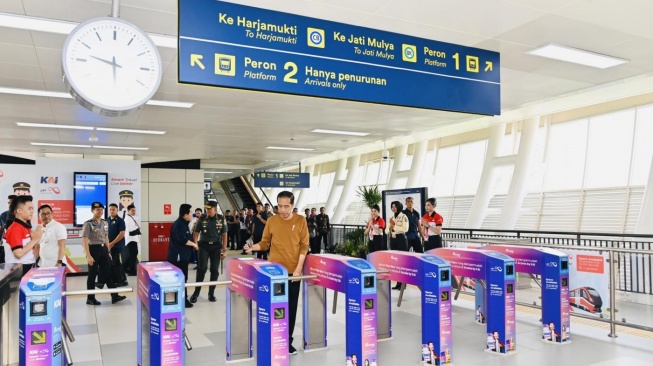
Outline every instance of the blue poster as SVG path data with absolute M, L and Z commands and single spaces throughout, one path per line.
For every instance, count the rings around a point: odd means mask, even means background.
M 255 184 L 253 184 L 257 187 L 288 188 L 310 188 L 310 173 L 277 172 L 258 172 L 254 174 Z
M 296 15 L 212 0 L 179 0 L 179 22 L 178 73 L 180 83 L 225 87 L 432 109 L 489 115 L 500 115 L 500 55 L 496 52 Z

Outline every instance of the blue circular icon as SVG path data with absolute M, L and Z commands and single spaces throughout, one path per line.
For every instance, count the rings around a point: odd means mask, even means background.
M 319 32 L 315 31 L 312 31 L 310 35 L 310 37 L 311 41 L 315 44 L 320 44 L 322 41 L 322 36 Z

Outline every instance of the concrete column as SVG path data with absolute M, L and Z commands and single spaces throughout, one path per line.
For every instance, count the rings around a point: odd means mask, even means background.
M 649 234 L 653 233 L 653 158 L 652 160 L 651 167 L 649 173 L 649 177 L 647 183 L 640 213 L 637 226 L 635 232 L 637 234 Z
M 427 150 L 428 146 L 428 141 L 422 141 L 415 144 L 414 147 L 413 158 L 409 175 L 407 183 L 406 188 L 413 188 L 417 187 L 420 183 L 424 168 L 424 164 Z
M 331 223 L 337 224 L 342 222 L 344 219 L 347 206 L 355 191 L 356 186 L 359 181 L 357 174 L 358 168 L 360 164 L 360 155 L 349 157 L 348 171 L 340 198 L 335 207 L 335 211 L 331 219 Z
M 402 145 L 395 148 L 395 154 L 393 167 L 390 173 L 388 182 L 387 189 L 396 189 L 397 174 L 400 170 L 401 166 L 402 166 L 405 159 L 406 159 L 408 147 L 407 145 Z
M 491 191 L 494 175 L 494 161 L 497 156 L 506 127 L 505 122 L 491 127 L 486 157 L 478 189 L 471 208 L 465 227 L 468 228 L 480 228 L 482 224 L 489 203 L 492 196 Z
M 335 174 L 334 181 L 331 188 L 327 201 L 325 208 L 327 214 L 332 216 L 333 211 L 335 206 L 339 200 L 342 194 L 338 194 L 338 188 L 343 186 L 344 182 L 347 177 L 347 158 L 343 158 L 338 161 L 338 166 Z
M 307 188 L 297 188 L 292 190 L 296 198 L 295 201 L 295 207 L 297 207 L 301 212 L 302 208 L 302 204 L 304 204 L 307 198 L 309 192 L 311 188 L 306 189 Z M 313 166 L 307 166 L 304 168 L 304 172 L 309 173 L 312 178 L 315 169 L 315 165 L 311 165 Z
M 540 117 L 534 117 L 523 122 L 520 142 L 510 186 L 504 207 L 501 216 L 497 225 L 497 229 L 513 230 L 516 224 L 526 192 L 526 181 L 528 176 L 529 166 L 531 165 L 535 149 L 535 143 L 540 121 Z M 512 133 L 516 133 L 515 129 Z

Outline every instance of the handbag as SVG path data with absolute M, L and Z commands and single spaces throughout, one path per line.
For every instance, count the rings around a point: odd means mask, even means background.
M 129 235 L 132 236 L 137 236 L 142 235 L 141 230 L 140 232 L 140 227 L 134 218 L 130 215 L 128 215 L 132 220 L 137 227 L 136 229 L 129 232 Z

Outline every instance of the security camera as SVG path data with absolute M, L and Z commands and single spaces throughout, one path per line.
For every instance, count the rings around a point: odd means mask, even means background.
M 383 150 L 382 155 L 382 159 L 384 160 L 388 160 L 390 158 L 390 154 L 389 150 Z

